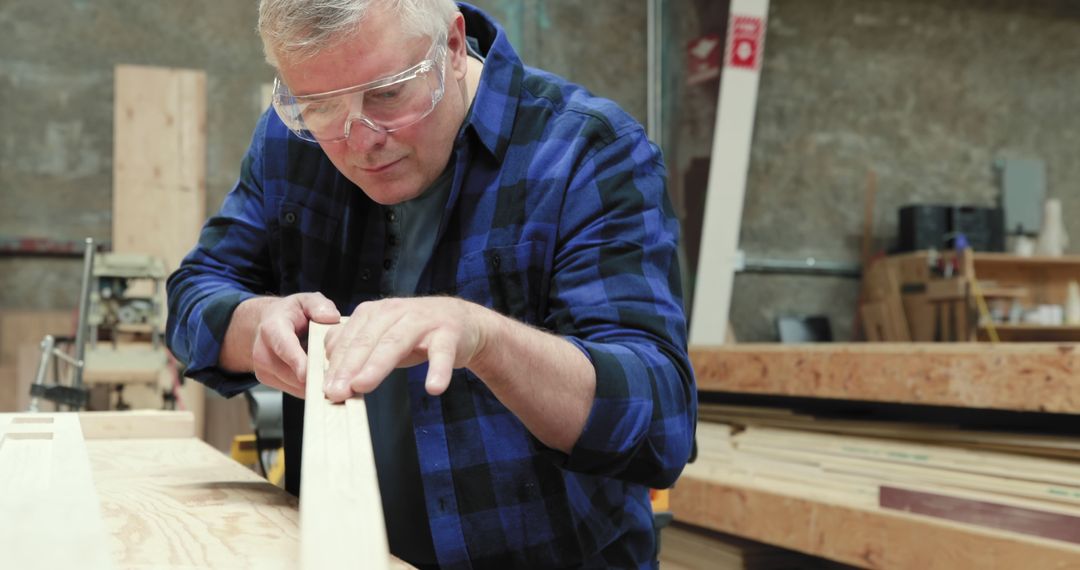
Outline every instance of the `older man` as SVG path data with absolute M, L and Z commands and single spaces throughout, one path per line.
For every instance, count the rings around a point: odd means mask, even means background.
M 391 551 L 419 567 L 465 568 L 648 567 L 656 564 L 648 487 L 667 487 L 676 479 L 689 455 L 694 428 L 695 386 L 688 360 L 676 254 L 677 224 L 671 212 L 661 157 L 638 124 L 613 104 L 550 74 L 523 66 L 498 25 L 477 9 L 445 0 L 262 0 L 258 24 L 268 59 L 279 71 L 272 108 L 259 122 L 235 188 L 204 228 L 198 244 L 169 281 L 169 343 L 192 377 L 229 396 L 260 382 L 284 391 L 288 489 L 298 490 L 305 357 L 303 345 L 308 320 L 331 323 L 346 313 L 352 317 L 328 342 L 327 396 L 334 400 L 365 393 Z

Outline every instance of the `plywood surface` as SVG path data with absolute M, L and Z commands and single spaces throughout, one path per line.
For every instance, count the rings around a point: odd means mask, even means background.
M 32 570 L 62 568 L 106 569 L 114 567 L 106 544 L 106 533 L 77 416 L 70 414 L 50 415 L 0 414 L 0 557 L 3 567 Z
M 206 74 L 202 71 L 168 68 L 121 65 L 115 68 L 113 230 L 113 249 L 117 252 L 150 254 L 162 259 L 168 272 L 176 269 L 183 257 L 196 243 L 201 226 L 206 216 Z M 184 406 L 195 414 L 197 433 L 202 436 L 204 429 L 204 387 L 196 382 L 187 382 L 181 389 L 181 400 Z
M 176 439 L 106 439 L 87 442 L 109 539 L 109 548 L 119 568 L 230 568 L 289 569 L 298 567 L 298 514 L 294 498 L 196 438 Z
M 781 345 L 751 344 L 711 347 L 692 347 L 690 353 L 700 391 L 711 391 L 843 399 L 1028 411 L 1080 414 L 1080 344 L 1000 344 L 993 346 L 981 344 L 837 344 Z

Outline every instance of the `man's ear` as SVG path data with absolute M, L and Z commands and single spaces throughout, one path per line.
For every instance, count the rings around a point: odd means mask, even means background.
M 454 76 L 455 80 L 460 80 L 465 77 L 467 69 L 467 49 L 464 16 L 458 11 L 449 26 L 448 35 L 449 61 L 454 71 Z

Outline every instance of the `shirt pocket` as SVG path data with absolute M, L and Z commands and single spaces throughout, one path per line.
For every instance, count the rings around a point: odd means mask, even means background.
M 335 243 L 341 219 L 305 205 L 283 200 L 278 209 L 272 227 L 276 235 L 271 244 L 272 259 L 276 260 L 280 295 L 287 295 L 303 291 L 318 290 L 320 283 L 309 282 L 312 277 L 326 276 L 329 253 L 340 247 Z
M 547 267 L 544 261 L 546 248 L 541 241 L 529 241 L 514 245 L 495 247 L 473 252 L 463 255 L 460 261 L 456 283 L 456 296 L 488 307 L 500 313 L 526 323 L 536 324 L 544 309 L 543 301 L 546 290 Z

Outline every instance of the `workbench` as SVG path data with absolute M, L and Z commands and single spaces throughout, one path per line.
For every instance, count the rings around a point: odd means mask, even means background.
M 191 414 L 163 412 L 128 412 L 138 423 L 125 422 L 124 413 L 111 413 L 107 416 L 80 414 L 86 453 L 98 502 L 111 564 L 86 566 L 134 569 L 225 568 L 290 569 L 301 568 L 298 500 L 192 435 L 193 431 Z M 83 513 L 79 513 L 40 531 L 40 543 L 63 549 L 66 534 Z M 0 545 L 6 553 L 21 548 L 18 544 L 3 544 L 10 538 L 0 537 Z M 393 558 L 391 568 L 412 568 Z M 57 466 L 58 454 L 51 465 L 54 481 Z M 1 494 L 18 494 L 16 489 L 0 489 Z M 37 414 L 43 418 L 73 414 Z M 70 498 L 62 495 L 54 499 L 62 504 Z M 58 436 L 53 443 L 58 446 L 62 439 Z M 15 560 L 26 561 L 16 553 Z M 27 414 L 10 414 L 25 418 Z

